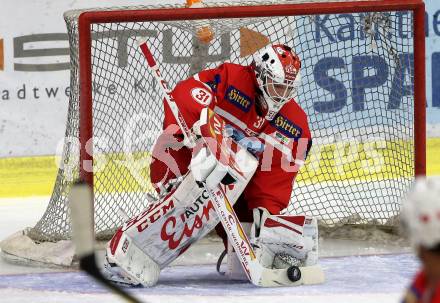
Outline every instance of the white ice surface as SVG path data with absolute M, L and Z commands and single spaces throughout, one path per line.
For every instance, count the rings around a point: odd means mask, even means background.
M 398 302 L 404 289 L 410 281 L 418 266 L 418 262 L 411 254 L 402 253 L 375 255 L 376 252 L 383 253 L 388 251 L 381 248 L 376 251 L 371 245 L 365 245 L 363 249 L 353 250 L 347 242 L 336 242 L 331 244 L 327 243 L 327 250 L 338 249 L 341 253 L 346 246 L 348 253 L 367 253 L 371 255 L 361 256 L 328 257 L 320 259 L 328 281 L 321 285 L 290 288 L 262 289 L 242 281 L 230 281 L 216 273 L 214 265 L 175 266 L 164 270 L 157 286 L 149 289 L 135 289 L 129 290 L 147 302 L 208 302 L 212 303 L 223 302 L 272 302 L 315 302 L 337 303 L 348 302 Z M 83 273 L 70 269 L 52 269 L 11 265 L 0 260 L 0 302 L 86 302 L 122 302 Z M 42 214 L 46 206 L 48 198 L 31 198 L 27 199 L 16 199 L 0 200 L 0 240 L 22 228 L 33 225 Z M 328 252 L 325 255 L 336 255 Z
M 185 266 L 177 266 L 168 268 L 163 271 L 157 286 L 149 289 L 141 288 L 129 290 L 134 294 L 150 302 L 265 302 L 269 301 L 274 302 L 397 302 L 401 294 L 417 267 L 417 262 L 410 254 L 396 255 L 368 256 L 361 257 L 325 258 L 321 262 L 326 274 L 327 282 L 321 285 L 270 289 L 258 288 L 244 281 L 229 281 L 223 276 L 218 275 L 213 265 Z M 59 272 L 10 275 L 1 275 L 0 280 L 0 299 L 8 297 L 7 302 L 23 302 L 22 298 L 32 298 L 31 302 L 95 302 L 99 300 L 103 302 L 118 302 L 113 298 L 108 296 L 108 291 L 81 272 Z

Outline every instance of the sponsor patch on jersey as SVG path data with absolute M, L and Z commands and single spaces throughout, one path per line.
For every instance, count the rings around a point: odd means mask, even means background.
M 199 88 L 193 88 L 191 91 L 191 95 L 194 100 L 199 103 L 205 106 L 209 105 L 210 104 L 212 99 L 212 95 L 207 89 L 201 88 L 197 87 Z
M 277 131 L 276 133 L 275 131 L 275 136 L 277 140 L 283 144 L 284 144 L 288 145 L 290 140 L 289 138 Z
M 302 135 L 302 128 L 301 128 L 288 119 L 282 115 L 281 114 L 277 114 L 274 119 L 270 122 L 272 126 L 274 126 L 280 133 L 284 135 L 288 138 L 292 138 L 296 140 L 300 138 Z
M 249 112 L 253 102 L 249 97 L 233 86 L 232 85 L 228 87 L 228 88 L 225 95 L 225 99 L 227 100 L 245 112 Z

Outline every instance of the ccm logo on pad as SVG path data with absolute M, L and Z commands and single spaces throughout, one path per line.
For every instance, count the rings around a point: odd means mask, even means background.
M 212 97 L 211 93 L 207 90 L 202 88 L 195 88 L 191 90 L 191 95 L 193 99 L 202 105 L 206 106 L 210 104 L 211 103 Z

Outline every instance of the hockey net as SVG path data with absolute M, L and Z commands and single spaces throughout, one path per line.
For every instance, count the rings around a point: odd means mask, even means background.
M 313 148 L 295 183 L 291 201 L 285 212 L 317 216 L 323 226 L 340 226 L 346 224 L 393 226 L 397 224 L 401 198 L 405 195 L 416 174 L 424 174 L 424 89 L 417 77 L 424 78 L 424 64 L 415 38 L 420 21 L 420 1 L 372 1 L 321 3 L 325 1 L 277 1 L 277 3 L 241 1 L 233 3 L 205 3 L 206 7 L 188 14 L 180 9 L 184 5 L 153 7 L 129 7 L 89 10 L 90 24 L 89 38 L 80 36 L 80 15 L 85 11 L 70 11 L 65 14 L 69 35 L 71 55 L 71 94 L 67 122 L 65 146 L 57 179 L 47 210 L 41 219 L 26 235 L 38 242 L 67 240 L 71 237 L 67 199 L 72 181 L 81 176 L 94 183 L 96 236 L 106 240 L 123 221 L 122 212 L 131 217 L 144 209 L 155 194 L 149 180 L 150 151 L 161 129 L 163 113 L 161 95 L 137 45 L 137 38 L 145 36 L 166 80 L 172 86 L 202 69 L 215 67 L 225 61 L 250 65 L 253 56 L 243 56 L 243 49 L 261 42 L 246 38 L 243 28 L 265 36 L 272 42 L 290 45 L 302 60 L 302 82 L 295 99 L 307 113 L 313 137 Z M 197 39 L 197 30 L 208 25 L 215 35 L 208 46 Z M 218 7 L 216 20 L 210 7 Z M 80 98 L 89 98 L 92 102 L 88 105 Z M 91 167 L 91 154 L 94 161 L 93 173 Z

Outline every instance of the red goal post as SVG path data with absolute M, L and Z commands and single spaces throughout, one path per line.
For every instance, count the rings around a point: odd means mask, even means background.
M 130 134 L 137 138 L 147 131 L 144 125 L 161 130 L 161 100 L 155 92 L 154 83 L 142 67 L 135 44 L 137 36 L 147 35 L 153 51 L 164 69 L 163 74 L 171 85 L 202 68 L 211 68 L 226 60 L 248 65 L 251 59 L 238 56 L 240 40 L 239 28 L 246 27 L 264 34 L 274 42 L 292 43 L 303 61 L 303 83 L 296 101 L 308 112 L 312 133 L 319 139 L 335 135 L 332 142 L 315 141 L 312 150 L 318 150 L 321 164 L 313 173 L 307 163 L 300 172 L 288 211 L 318 216 L 324 225 L 365 224 L 396 226 L 401 200 L 415 176 L 426 174 L 425 75 L 425 6 L 422 0 L 385 0 L 325 2 L 321 0 L 299 1 L 260 2 L 254 1 L 208 3 L 204 8 L 186 8 L 182 5 L 155 7 L 127 7 L 67 12 L 65 16 L 68 27 L 71 49 L 71 92 L 66 137 L 79 138 L 79 158 L 69 170 L 61 166 L 48 209 L 37 225 L 27 233 L 35 241 L 54 241 L 71 238 L 67 207 L 67 195 L 74 178 L 80 178 L 93 185 L 95 190 L 95 224 L 98 237 L 107 238 L 123 220 L 117 215 L 119 208 L 130 216 L 140 212 L 148 202 L 146 194 L 154 192 L 150 185 L 142 186 L 135 184 L 139 176 L 148 179 L 148 172 L 133 176 L 124 156 L 123 135 L 117 132 L 137 114 L 145 112 L 139 127 Z M 214 39 L 208 47 L 195 41 L 193 27 L 203 20 L 215 30 Z M 328 35 L 317 42 L 311 31 L 318 20 L 327 20 L 329 31 L 342 38 L 335 42 Z M 130 159 L 139 160 L 148 155 L 153 143 L 142 144 L 136 141 Z M 92 163 L 104 154 L 110 160 L 103 170 L 92 172 Z M 65 164 L 75 157 L 75 148 L 66 143 L 63 158 Z M 365 166 L 382 163 L 382 170 L 365 171 Z M 109 139 L 103 148 L 96 138 L 102 136 Z M 367 152 L 372 148 L 381 158 L 379 162 Z M 354 146 L 359 155 L 353 160 L 349 150 Z M 356 144 L 345 146 L 346 135 L 353 139 Z M 349 28 L 339 17 L 348 18 Z M 190 60 L 193 56 L 201 59 L 202 63 Z M 381 139 L 373 142 L 367 141 L 372 137 Z M 333 54 L 334 60 L 324 60 Z M 342 159 L 335 159 L 342 152 Z

